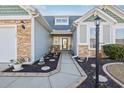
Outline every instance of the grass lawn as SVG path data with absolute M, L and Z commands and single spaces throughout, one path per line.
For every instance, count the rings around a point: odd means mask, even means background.
M 113 64 L 108 66 L 107 65 L 107 70 L 111 75 L 122 83 L 124 84 L 124 64 Z

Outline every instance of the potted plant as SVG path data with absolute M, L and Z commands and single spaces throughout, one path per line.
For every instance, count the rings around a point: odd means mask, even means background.
M 16 61 L 13 66 L 15 70 L 17 70 L 22 68 L 22 64 L 18 61 Z
M 22 69 L 22 64 L 24 61 L 24 59 L 23 58 L 19 58 L 21 59 L 13 60 L 14 63 L 13 64 L 14 70 L 18 70 Z

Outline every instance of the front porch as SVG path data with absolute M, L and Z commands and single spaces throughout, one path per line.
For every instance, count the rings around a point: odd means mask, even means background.
M 72 45 L 71 41 L 72 43 L 72 34 L 52 34 L 52 47 L 56 49 L 57 51 L 66 50 L 71 50 Z

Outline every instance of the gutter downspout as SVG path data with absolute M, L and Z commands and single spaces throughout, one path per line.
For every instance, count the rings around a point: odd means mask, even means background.
M 35 29 L 35 25 L 34 21 L 35 23 L 35 18 L 39 16 L 39 14 L 38 14 L 34 16 L 32 16 L 31 21 L 31 55 L 33 63 L 35 60 L 35 42 L 34 44 L 35 40 L 34 42 L 35 38 L 35 34 L 34 36 Z
M 76 37 L 77 41 L 76 39 L 77 43 L 76 46 L 77 46 L 76 50 L 77 54 L 71 57 L 73 58 L 78 57 L 78 40 L 77 35 L 77 31 L 76 32 Z M 78 26 L 78 25 L 79 24 L 74 22 L 73 25 L 75 28 L 76 26 L 76 30 Z M 74 32 L 73 30 L 72 32 Z

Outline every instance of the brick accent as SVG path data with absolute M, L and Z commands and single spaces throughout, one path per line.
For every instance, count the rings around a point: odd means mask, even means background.
M 90 56 L 94 57 L 95 55 L 95 50 L 90 50 L 88 49 L 88 45 L 79 45 L 79 56 L 81 57 L 85 57 L 89 55 Z M 104 57 L 105 57 L 105 55 L 103 51 L 103 49 L 100 51 L 101 55 L 99 56 Z
M 84 56 L 85 58 L 88 54 L 88 45 L 79 45 L 79 56 Z
M 0 25 L 17 25 L 17 58 L 22 57 L 30 57 L 31 59 L 31 20 L 23 20 L 24 22 L 25 24 L 25 29 L 22 28 L 22 26 L 21 22 L 22 20 L 4 20 L 0 20 Z

